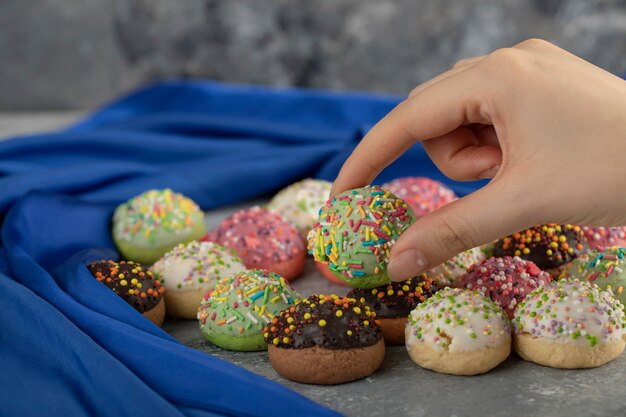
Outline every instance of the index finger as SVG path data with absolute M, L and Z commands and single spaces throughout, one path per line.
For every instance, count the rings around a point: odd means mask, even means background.
M 331 197 L 347 190 L 367 185 L 384 169 L 418 141 L 422 141 L 442 136 L 465 124 L 483 122 L 484 118 L 477 93 L 478 80 L 471 69 L 452 75 L 433 84 L 403 101 L 382 119 L 368 132 L 343 165 L 332 187 Z

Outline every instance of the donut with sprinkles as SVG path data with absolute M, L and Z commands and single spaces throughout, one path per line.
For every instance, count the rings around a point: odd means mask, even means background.
M 225 248 L 212 242 L 203 242 L 193 241 L 186 244 L 180 244 L 167 253 L 152 266 L 150 270 L 166 289 L 165 300 L 168 316 L 187 319 L 195 319 L 198 307 L 206 291 L 213 287 L 217 281 L 246 269 L 241 259 L 232 249 Z
M 385 349 L 379 320 L 369 306 L 349 297 L 340 297 L 332 295 L 313 295 L 280 312 L 264 329 L 264 336 L 267 343 L 270 362 L 276 371 L 285 378 L 302 383 L 323 384 L 337 384 L 366 377 L 376 370 L 383 361 Z
M 141 265 L 130 261 L 120 261 L 119 263 L 111 260 L 100 260 L 89 263 L 87 267 L 93 276 L 100 282 L 108 287 L 136 310 L 158 326 L 162 326 L 165 315 L 165 305 L 163 300 L 163 296 L 165 289 L 156 278 L 155 279 L 150 271 L 146 271 Z
M 387 266 L 391 248 L 398 238 L 415 220 L 413 212 L 407 203 L 395 196 L 389 191 L 377 186 L 368 186 L 362 188 L 346 191 L 331 199 L 321 208 L 319 216 L 308 236 L 308 249 L 317 261 L 327 264 L 330 271 L 336 276 L 353 287 L 362 288 L 372 288 L 391 282 L 387 273 Z
M 392 282 L 382 286 L 371 289 L 353 289 L 346 296 L 350 298 L 354 298 L 363 304 L 368 305 L 380 320 L 384 339 L 386 345 L 405 345 L 405 329 L 409 313 L 420 303 L 429 298 L 439 290 L 434 281 L 426 274 L 421 275 L 401 282 Z
M 510 321 L 500 306 L 476 291 L 454 288 L 445 288 L 417 306 L 409 315 L 406 331 L 406 346 L 412 360 L 420 366 L 438 372 L 459 375 L 473 375 L 485 373 L 494 368 L 509 356 L 511 349 L 511 334 Z
M 518 257 L 507 257 L 499 258 L 494 257 L 472 265 L 464 275 L 459 278 L 457 285 L 461 288 L 479 291 L 500 305 L 507 314 L 509 318 L 513 318 L 516 306 L 532 291 L 552 281 L 552 277 L 546 272 L 542 271 L 532 262 L 523 260 Z
M 264 269 L 274 272 L 291 281 L 296 278 L 302 273 L 307 252 L 301 237 L 296 229 L 277 213 L 258 206 L 254 206 L 237 212 L 223 220 L 215 229 L 211 230 L 202 240 L 211 241 L 232 249 L 240 256 L 247 268 L 256 269 Z
M 458 199 L 455 193 L 449 188 L 440 182 L 426 177 L 402 177 L 382 185 L 382 187 L 389 190 L 399 198 L 407 202 L 413 210 L 417 218 L 421 217 L 449 203 Z
M 562 275 L 561 277 L 577 279 L 581 281 L 588 281 L 594 283 L 604 290 L 611 291 L 614 295 L 622 304 L 626 304 L 626 249 L 619 247 L 614 247 L 601 250 L 591 250 L 581 256 L 572 262 L 571 266 Z
M 315 261 L 314 263 L 316 269 L 319 273 L 321 275 L 329 281 L 333 283 L 333 284 L 337 284 L 343 286 L 350 286 L 346 282 L 338 278 L 334 273 L 329 270 L 328 264 Z
M 441 288 L 448 286 L 456 286 L 457 279 L 465 273 L 473 264 L 478 263 L 485 259 L 485 254 L 478 246 L 460 253 L 448 260 L 428 271 L 428 276 L 434 280 Z
M 201 330 L 206 339 L 217 346 L 225 349 L 239 351 L 254 351 L 265 350 L 267 346 L 264 340 L 263 330 L 274 318 L 280 311 L 291 306 L 301 297 L 288 283 L 284 278 L 275 273 L 269 271 L 256 269 L 243 271 L 218 281 L 213 289 L 207 291 L 198 309 L 197 316 Z
M 328 181 L 308 178 L 297 182 L 279 191 L 271 200 L 268 204 L 267 208 L 278 213 L 296 228 L 304 239 L 317 218 L 319 210 L 327 200 L 331 190 L 332 184 Z
M 547 224 L 533 227 L 498 240 L 494 244 L 493 256 L 497 257 L 510 256 L 518 256 L 523 259 L 531 261 L 541 269 L 549 273 L 554 277 L 558 277 L 569 263 L 587 250 L 587 242 L 581 227 L 573 225 Z
M 145 264 L 152 264 L 172 248 L 180 243 L 185 243 L 199 238 L 205 233 L 204 214 L 196 204 L 190 199 L 169 189 L 162 190 L 149 190 L 118 206 L 114 212 L 112 229 L 113 239 L 119 251 L 124 258 Z
M 586 237 L 590 249 L 602 250 L 602 249 L 614 247 L 626 247 L 626 227 L 583 227 L 582 228 Z
M 604 291 L 591 282 L 563 279 L 548 284 L 532 292 L 518 305 L 513 322 L 515 350 L 523 359 L 556 368 L 587 368 L 600 366 L 618 357 L 623 351 L 626 343 L 625 318 L 622 304 L 608 291 Z

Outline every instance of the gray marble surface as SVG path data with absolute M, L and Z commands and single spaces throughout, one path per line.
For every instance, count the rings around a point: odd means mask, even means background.
M 163 78 L 209 78 L 226 81 L 277 85 L 369 90 L 404 94 L 417 84 L 449 68 L 456 60 L 512 45 L 531 37 L 545 38 L 614 73 L 626 72 L 626 3 L 622 0 L 315 0 L 108 0 L 1 0 L 0 9 L 0 110 L 18 110 L 90 108 L 135 87 Z
M 442 417 L 489 416 L 500 417 L 519 416 L 566 417 L 626 416 L 626 355 L 605 366 L 588 370 L 557 370 L 525 362 L 513 355 L 504 363 L 486 375 L 471 377 L 460 377 L 438 374 L 418 367 L 411 360 L 403 347 L 388 347 L 384 364 L 376 373 L 363 380 L 335 386 L 320 386 L 299 384 L 284 379 L 275 373 L 268 360 L 266 352 L 247 353 L 229 352 L 213 346 L 202 338 L 197 321 L 167 320 L 163 328 L 184 344 L 236 364 L 295 390 L 313 400 L 335 409 L 349 416 Z M 0 114 L 0 140 L 9 134 L 28 133 L 39 130 L 59 128 L 78 117 L 76 113 L 50 113 L 23 115 Z M 303 295 L 319 292 L 345 295 L 347 288 L 332 284 L 319 275 L 309 258 L 303 275 L 292 283 Z M 207 224 L 210 228 L 235 210 L 261 201 L 255 201 L 235 206 L 211 211 L 207 217 Z

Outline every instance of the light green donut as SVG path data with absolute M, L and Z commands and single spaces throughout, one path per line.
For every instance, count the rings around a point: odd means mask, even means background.
M 379 186 L 368 186 L 344 192 L 329 201 L 321 208 L 318 220 L 308 236 L 308 249 L 317 261 L 328 265 L 329 270 L 340 279 L 352 286 L 359 288 L 373 288 L 390 282 L 387 270 L 390 249 L 398 238 L 415 220 L 414 212 L 405 202 Z
M 208 341 L 225 349 L 239 351 L 257 351 L 266 349 L 267 345 L 264 339 L 263 330 L 281 310 L 288 308 L 297 300 L 301 298 L 299 294 L 289 286 L 286 280 L 277 274 L 264 270 L 256 270 L 243 271 L 218 281 L 213 289 L 207 292 L 199 308 L 197 317 L 199 321 L 201 331 Z
M 118 206 L 113 216 L 113 226 L 112 231 L 113 239 L 119 251 L 124 258 L 145 264 L 152 264 L 176 245 L 198 239 L 206 233 L 204 222 L 204 214 L 194 202 L 186 197 L 169 189 L 163 190 L 150 190 L 139 195 Z
M 626 304 L 626 249 L 622 248 L 615 247 L 605 249 L 601 251 L 595 250 L 590 250 L 573 261 L 571 265 L 562 275 L 563 277 L 592 282 L 602 289 L 612 291 L 614 295 L 622 304 Z

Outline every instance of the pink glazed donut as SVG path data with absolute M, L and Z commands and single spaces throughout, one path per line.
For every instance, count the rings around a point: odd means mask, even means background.
M 457 197 L 454 192 L 443 184 L 435 180 L 425 177 L 402 177 L 382 185 L 382 188 L 387 189 L 393 194 L 407 203 L 413 210 L 417 218 L 421 217 L 457 199 Z
M 505 256 L 500 258 L 492 257 L 471 266 L 466 273 L 457 280 L 457 287 L 478 291 L 498 304 L 506 312 L 510 319 L 513 318 L 515 309 L 518 303 L 522 302 L 524 298 L 534 290 L 551 282 L 551 276 L 537 267 L 533 262 L 524 260 L 518 257 Z
M 301 237 L 296 229 L 278 214 L 258 206 L 255 206 L 235 213 L 221 222 L 218 227 L 210 231 L 202 240 L 212 241 L 218 244 L 235 250 L 248 269 L 265 269 L 278 274 L 288 280 L 293 280 L 303 272 L 306 250 Z
M 615 246 L 622 247 L 626 246 L 626 227 L 582 227 L 590 249 L 594 249 L 601 250 Z

